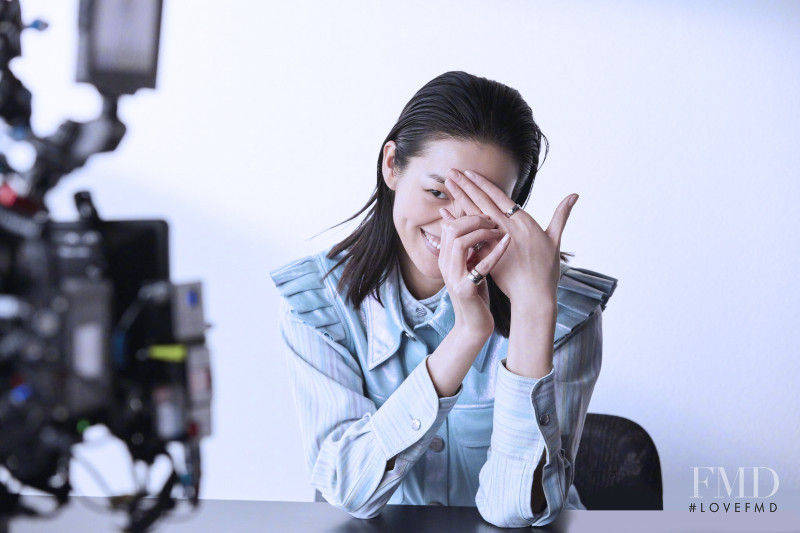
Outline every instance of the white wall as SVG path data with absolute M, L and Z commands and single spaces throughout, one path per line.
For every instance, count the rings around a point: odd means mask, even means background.
M 354 213 L 372 192 L 379 146 L 406 101 L 428 80 L 447 70 L 461 69 L 501 81 L 520 90 L 552 144 L 528 209 L 544 224 L 561 198 L 574 191 L 582 195 L 565 230 L 562 249 L 578 252 L 573 264 L 618 277 L 621 282 L 604 315 L 605 364 L 589 410 L 629 417 L 645 427 L 657 443 L 662 462 L 666 508 L 685 509 L 692 491 L 690 466 L 768 466 L 780 473 L 781 487 L 775 500 L 785 509 L 799 502 L 798 399 L 797 269 L 800 115 L 800 4 L 788 2 L 583 3 L 560 6 L 537 2 L 272 2 L 167 0 L 158 89 L 124 99 L 120 112 L 130 131 L 115 154 L 99 156 L 56 189 L 50 199 L 57 217 L 72 218 L 71 193 L 89 187 L 104 217 L 166 217 L 171 223 L 174 279 L 204 279 L 215 373 L 214 436 L 205 442 L 205 498 L 311 500 L 277 329 L 278 296 L 267 273 L 288 261 L 330 245 L 346 233 L 332 231 L 312 241 L 308 238 Z M 97 112 L 98 100 L 90 88 L 73 85 L 76 1 L 25 0 L 25 18 L 41 15 L 53 24 L 48 32 L 25 36 L 25 56 L 15 67 L 35 93 L 35 125 L 46 134 L 66 116 L 87 119 Z M 125 486 L 127 473 L 111 445 L 91 450 L 117 486 Z M 79 490 L 93 495 L 99 490 L 84 473 L 75 470 Z

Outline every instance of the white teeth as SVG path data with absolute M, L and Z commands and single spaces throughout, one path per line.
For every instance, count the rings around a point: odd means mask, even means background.
M 423 233 L 425 237 L 431 244 L 433 246 L 438 250 L 442 249 L 440 243 L 436 242 L 428 233 L 423 231 Z

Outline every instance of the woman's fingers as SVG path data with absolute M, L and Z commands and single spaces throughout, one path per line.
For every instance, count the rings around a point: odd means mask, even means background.
M 510 198 L 498 187 L 491 181 L 475 171 L 465 170 L 463 174 L 482 190 L 495 204 L 500 210 L 504 213 L 516 205 L 516 202 Z
M 457 278 L 461 276 L 465 276 L 468 271 L 467 264 L 477 262 L 474 256 L 477 253 L 474 248 L 479 243 L 491 241 L 498 241 L 505 233 L 504 231 L 496 228 L 480 228 L 450 239 L 446 242 L 449 242 L 447 258 L 448 262 L 447 270 L 450 276 Z
M 474 182 L 458 171 L 450 171 L 448 180 L 445 181 L 445 185 L 456 200 L 463 207 L 467 213 L 474 214 L 482 212 L 498 220 L 504 216 L 505 210 L 501 210 L 492 198 Z M 502 195 L 510 205 L 507 209 L 514 205 L 514 202 L 509 199 L 500 191 Z M 500 203 L 505 207 L 505 202 Z M 491 183 L 487 180 L 484 181 Z
M 450 211 L 445 208 L 440 208 L 439 210 L 442 217 L 445 222 L 456 220 L 456 217 L 452 215 Z M 472 251 L 477 255 L 484 243 L 484 240 L 474 245 Z M 476 216 L 481 217 L 492 223 L 489 227 L 496 227 L 496 224 L 492 222 L 488 215 L 482 214 L 478 215 L 466 215 L 469 216 Z M 467 260 L 468 263 L 473 258 L 474 254 L 471 253 Z M 485 255 L 485 253 L 481 255 Z
M 560 242 L 566 223 L 571 213 L 573 207 L 578 198 L 578 194 L 572 194 L 564 199 L 558 206 L 550 223 L 546 231 L 549 237 L 555 242 Z
M 491 272 L 500 260 L 510 244 L 510 234 L 506 233 L 499 242 L 489 254 L 474 267 L 478 272 L 484 276 L 491 274 Z
M 441 235 L 442 239 L 448 238 L 453 239 L 459 237 L 467 233 L 483 228 L 494 228 L 498 225 L 486 215 L 467 215 L 462 217 L 446 220 L 442 226 Z M 443 218 L 446 216 L 452 216 L 448 211 L 447 214 L 443 214 Z
M 482 242 L 501 239 L 505 233 L 502 229 L 479 229 L 463 235 L 453 240 L 453 248 L 457 255 L 463 258 L 463 264 L 465 268 L 469 258 L 469 253 L 477 244 Z
M 445 208 L 440 208 L 439 211 L 445 221 L 455 220 L 455 219 L 460 218 L 455 216 L 447 209 Z M 477 213 L 473 215 L 465 215 L 468 216 L 478 216 L 483 218 L 487 220 L 492 220 L 489 216 L 482 213 Z
M 510 240 L 510 234 L 498 229 L 487 230 L 483 229 L 463 236 L 453 243 L 453 261 L 450 272 L 456 294 L 465 297 L 477 295 L 488 305 L 488 294 L 485 287 L 478 286 L 471 281 L 467 274 L 474 269 L 484 276 L 489 275 L 508 247 Z M 476 261 L 473 252 L 472 245 L 477 240 L 490 240 L 495 240 L 496 244 L 492 250 L 481 261 Z M 456 259 L 459 255 L 463 257 L 463 261 Z M 491 235 L 485 235 L 491 231 Z
M 486 230 L 495 228 L 496 224 L 485 215 L 467 215 L 456 219 L 447 209 L 441 208 L 440 212 L 444 220 L 439 237 L 440 250 L 439 263 L 442 273 L 451 276 L 457 276 L 463 274 L 467 259 L 466 252 L 461 249 L 465 241 L 460 241 L 456 244 L 457 240 L 463 236 L 479 230 Z M 472 243 L 474 245 L 486 239 L 486 237 Z
M 456 179 L 459 175 L 458 171 L 452 170 L 448 173 L 448 179 L 446 179 L 445 184 L 454 200 L 455 200 L 468 215 L 473 215 L 480 214 L 482 211 L 472 200 L 466 193 L 465 191 L 460 188 L 456 182 Z

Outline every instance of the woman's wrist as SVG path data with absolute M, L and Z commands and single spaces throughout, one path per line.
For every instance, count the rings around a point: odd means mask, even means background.
M 537 287 L 529 285 L 523 289 L 511 290 L 508 296 L 512 307 L 512 312 L 517 307 L 520 312 L 531 313 L 541 315 L 557 308 L 557 289 L 548 287 Z
M 537 321 L 537 322 L 546 321 L 552 321 L 554 328 L 557 315 L 557 303 L 555 298 L 540 296 L 532 296 L 527 298 L 511 300 L 511 310 L 512 322 L 515 315 L 524 322 Z
M 492 334 L 494 328 L 493 324 L 478 328 L 462 322 L 456 317 L 454 326 L 447 336 L 453 336 L 464 349 L 468 351 L 477 347 L 476 355 Z

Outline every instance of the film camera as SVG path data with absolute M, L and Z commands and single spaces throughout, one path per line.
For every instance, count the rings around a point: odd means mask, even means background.
M 211 378 L 201 283 L 172 284 L 169 272 L 168 225 L 162 220 L 107 221 L 100 218 L 88 191 L 75 194 L 77 221 L 52 221 L 45 204 L 45 195 L 62 177 L 84 164 L 91 155 L 115 150 L 126 130 L 117 116 L 117 98 L 143 87 L 155 87 L 162 5 L 160 0 L 81 0 L 79 18 L 78 80 L 93 84 L 103 97 L 103 111 L 97 119 L 83 123 L 67 121 L 48 137 L 38 137 L 31 129 L 31 94 L 10 69 L 10 62 L 21 54 L 20 34 L 27 29 L 46 29 L 45 22 L 22 23 L 19 0 L 0 0 L 0 302 L 0 532 L 14 515 L 37 513 L 17 491 L 23 485 L 53 495 L 59 507 L 69 501 L 71 446 L 82 442 L 85 430 L 100 423 L 125 444 L 133 460 L 150 467 L 160 455 L 168 458 L 173 470 L 160 491 L 153 497 L 145 491 L 109 498 L 110 507 L 129 513 L 128 531 L 145 531 L 160 515 L 176 506 L 176 494 L 197 505 L 201 470 L 199 440 L 210 433 Z M 170 452 L 177 444 L 182 454 Z

